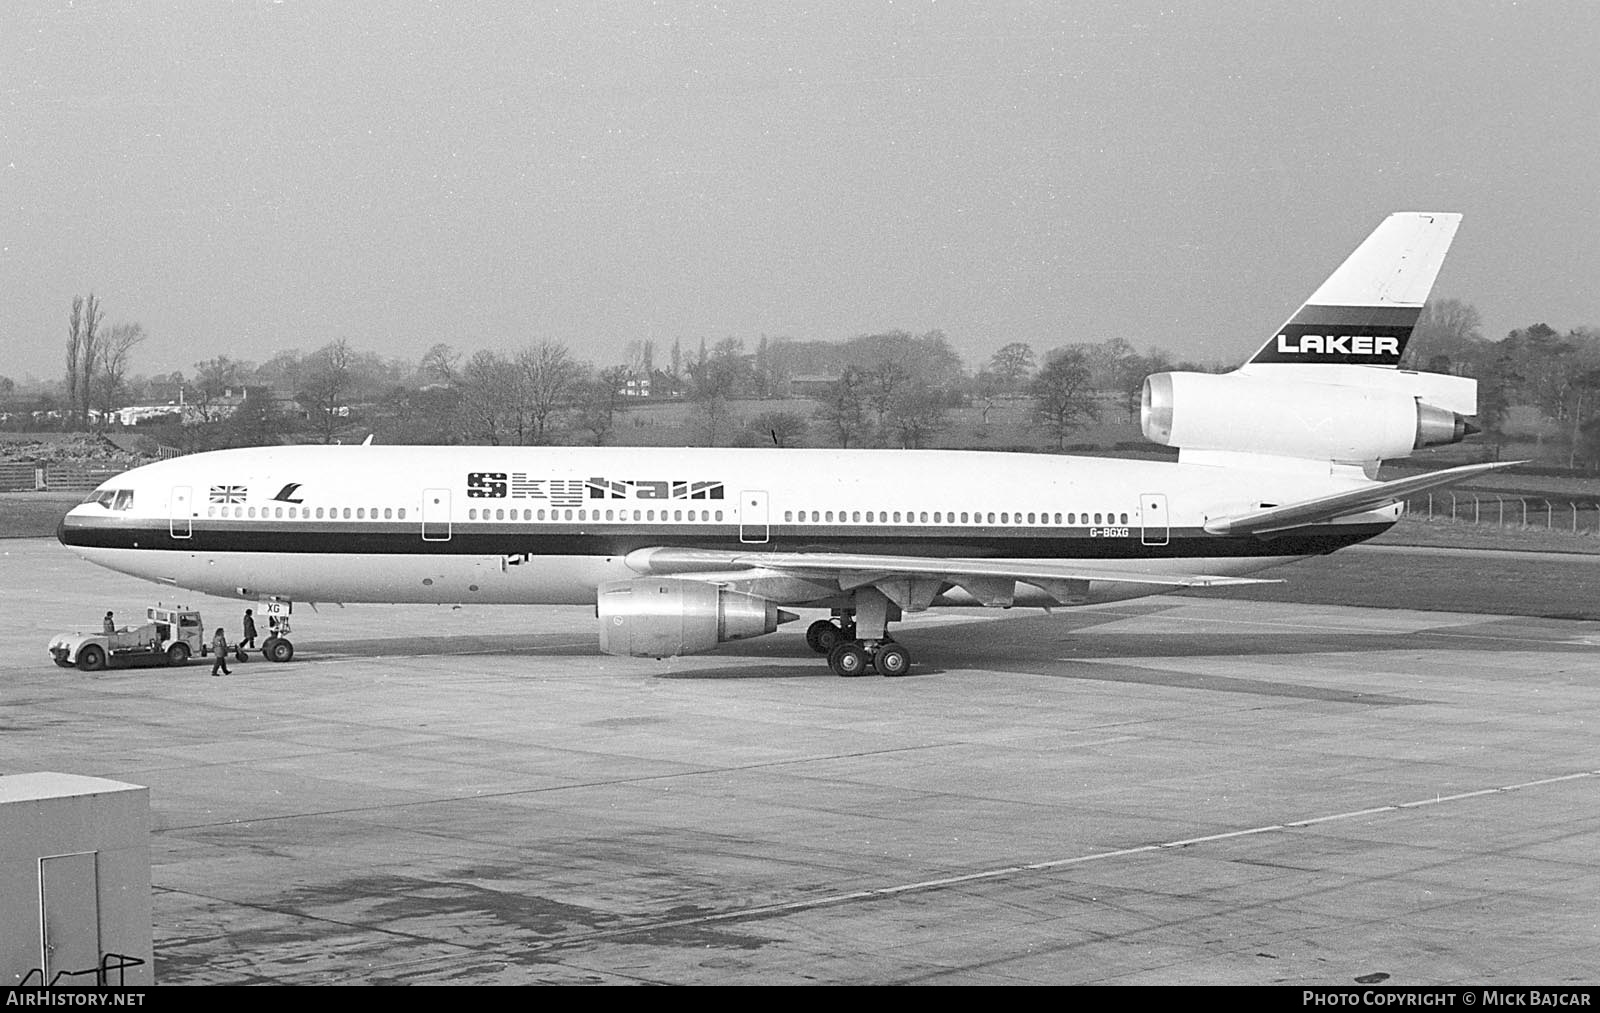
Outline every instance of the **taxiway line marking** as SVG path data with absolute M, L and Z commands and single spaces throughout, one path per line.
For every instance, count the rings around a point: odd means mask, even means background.
M 865 900 L 884 898 L 1009 877 L 1022 873 L 1048 871 L 1091 862 L 1152 853 L 1275 832 L 1299 829 L 1332 822 L 1409 811 L 1424 805 L 1436 805 L 1600 776 L 1597 769 L 1404 803 L 1398 803 L 1191 838 L 1105 851 L 1059 859 L 1009 866 L 801 900 L 753 906 L 735 910 L 582 934 L 536 945 L 531 949 L 554 949 L 577 942 L 620 937 L 661 930 L 782 915 Z

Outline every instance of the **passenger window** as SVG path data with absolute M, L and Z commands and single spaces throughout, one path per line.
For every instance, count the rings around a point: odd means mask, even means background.
M 365 508 L 357 508 L 356 513 L 357 519 L 365 519 Z
M 833 511 L 827 511 L 825 515 L 826 521 L 831 523 L 833 520 Z
M 715 513 L 715 520 L 719 522 L 723 520 L 723 511 L 717 510 Z

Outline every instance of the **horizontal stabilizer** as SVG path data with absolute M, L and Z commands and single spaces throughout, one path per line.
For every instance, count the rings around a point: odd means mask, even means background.
M 1220 535 L 1252 534 L 1262 535 L 1329 521 L 1390 506 L 1420 492 L 1455 484 L 1478 475 L 1527 462 L 1515 461 L 1469 465 L 1376 484 L 1298 502 L 1207 521 L 1204 527 L 1208 533 Z

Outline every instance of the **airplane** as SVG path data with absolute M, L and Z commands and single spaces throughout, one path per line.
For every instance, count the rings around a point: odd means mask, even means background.
M 1378 482 L 1379 463 L 1477 433 L 1475 380 L 1399 369 L 1402 354 L 1461 219 L 1459 214 L 1403 212 L 1388 217 L 1243 366 L 1223 375 L 1168 371 L 1146 378 L 1140 422 L 1147 439 L 1179 451 L 1176 462 L 964 451 L 452 446 L 277 446 L 208 452 L 147 464 L 110 479 L 62 518 L 59 542 L 92 563 L 173 587 L 260 602 L 278 615 L 294 603 L 594 604 L 602 652 L 658 658 L 710 651 L 722 643 L 772 633 L 803 608 L 830 610 L 806 630 L 806 642 L 839 676 L 905 675 L 913 659 L 888 628 L 907 614 L 941 606 L 1070 608 L 1165 592 L 1261 582 L 1261 570 L 1365 541 L 1396 523 L 1407 497 L 1517 462 L 1475 464 Z M 288 637 L 276 631 L 262 645 L 267 658 L 282 661 L 294 655 Z

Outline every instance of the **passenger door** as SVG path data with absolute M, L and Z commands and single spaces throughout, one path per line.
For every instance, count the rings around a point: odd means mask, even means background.
M 768 501 L 767 491 L 748 490 L 740 493 L 739 514 L 741 543 L 750 544 L 765 544 L 768 540 L 770 535 Z
M 192 487 L 174 487 L 171 492 L 169 507 L 169 532 L 171 537 L 179 539 L 188 538 L 192 536 Z

